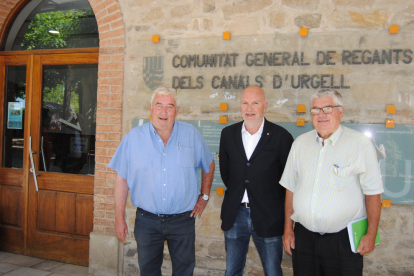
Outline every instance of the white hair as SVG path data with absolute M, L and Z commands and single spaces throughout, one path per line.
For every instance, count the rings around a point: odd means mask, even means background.
M 338 92 L 336 90 L 330 89 L 322 89 L 318 91 L 311 96 L 311 105 L 313 101 L 313 100 L 322 98 L 331 97 L 332 97 L 333 101 L 335 105 L 343 106 L 343 104 L 342 95 Z
M 153 101 L 156 95 L 169 95 L 173 97 L 176 103 L 176 108 L 178 108 L 179 104 L 176 90 L 177 89 L 160 86 L 155 89 L 151 97 L 150 104 L 153 105 Z

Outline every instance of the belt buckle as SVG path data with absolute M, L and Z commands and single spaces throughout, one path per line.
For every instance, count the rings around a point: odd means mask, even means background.
M 163 214 L 158 214 L 158 217 L 164 218 L 168 216 Z
M 250 208 L 249 203 L 248 202 L 244 202 L 244 204 L 246 208 Z

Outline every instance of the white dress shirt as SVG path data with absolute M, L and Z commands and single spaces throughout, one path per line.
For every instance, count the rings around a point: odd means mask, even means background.
M 362 133 L 340 125 L 339 128 L 325 141 L 322 147 L 322 139 L 315 130 L 311 131 L 300 136 L 293 143 L 280 184 L 293 193 L 293 208 L 294 212 L 290 219 L 301 224 L 308 230 L 321 233 L 335 233 L 345 228 L 349 221 L 362 217 L 366 214 L 365 201 L 364 195 L 374 195 L 383 193 L 383 187 L 380 175 L 380 171 L 375 149 L 371 140 Z
M 244 122 L 242 126 L 242 131 L 241 131 L 244 149 L 248 160 L 249 160 L 261 137 L 263 131 L 264 123 L 264 117 L 261 125 L 258 131 L 252 135 L 246 130 Z M 249 202 L 247 191 L 246 189 L 243 197 L 241 203 Z

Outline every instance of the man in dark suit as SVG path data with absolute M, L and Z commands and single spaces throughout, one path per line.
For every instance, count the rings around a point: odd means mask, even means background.
M 282 236 L 284 229 L 284 214 L 285 190 L 279 183 L 293 140 L 291 134 L 283 128 L 266 120 L 264 114 L 268 105 L 265 98 L 264 92 L 260 87 L 252 86 L 245 89 L 241 98 L 241 111 L 244 121 L 234 124 L 223 129 L 220 142 L 220 170 L 223 181 L 227 188 L 225 194 L 221 212 L 222 228 L 225 232 L 226 262 L 226 276 L 243 275 L 250 238 L 251 235 L 261 258 L 262 264 L 266 275 L 282 276 L 281 264 L 283 252 Z

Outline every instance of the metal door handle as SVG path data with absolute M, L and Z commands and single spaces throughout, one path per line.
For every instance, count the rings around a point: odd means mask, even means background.
M 30 135 L 29 140 L 29 154 L 31 165 L 30 171 L 33 175 L 36 191 L 38 191 L 37 175 L 38 176 L 40 176 L 40 174 L 36 174 L 36 171 L 34 163 L 33 154 L 34 152 L 36 155 L 36 151 L 32 151 L 32 139 Z

